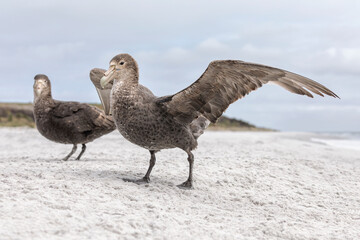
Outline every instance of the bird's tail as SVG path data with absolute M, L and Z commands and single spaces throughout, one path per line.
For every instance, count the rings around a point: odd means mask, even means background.
M 205 129 L 209 126 L 210 122 L 208 119 L 202 116 L 199 117 L 191 122 L 190 126 L 191 132 L 192 130 L 193 135 L 196 139 L 201 135 L 203 134 Z

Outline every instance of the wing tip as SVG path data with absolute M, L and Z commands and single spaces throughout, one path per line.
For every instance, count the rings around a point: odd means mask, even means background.
M 322 97 L 325 97 L 325 95 L 329 96 L 334 98 L 341 99 L 338 95 L 332 92 L 321 92 L 319 93 L 315 93 L 318 95 Z
M 333 96 L 332 97 L 336 98 L 341 99 L 337 94 L 333 93 Z
M 327 95 L 335 98 L 341 99 L 339 96 L 330 90 L 327 91 L 329 92 L 323 92 Z

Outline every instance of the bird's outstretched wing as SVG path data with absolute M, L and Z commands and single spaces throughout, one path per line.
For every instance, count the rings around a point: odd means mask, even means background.
M 181 91 L 171 96 L 164 98 L 159 98 L 158 103 L 166 107 L 167 111 L 171 114 L 181 123 L 188 124 L 201 114 L 212 122 L 216 121 L 228 107 L 232 103 L 248 94 L 254 90 L 269 82 L 272 82 L 280 86 L 293 93 L 313 97 L 310 91 L 321 96 L 328 95 L 334 97 L 338 97 L 336 94 L 324 86 L 314 81 L 300 75 L 283 70 L 267 66 L 240 61 L 230 60 L 212 61 L 206 70 L 198 80 L 188 87 Z
M 94 84 L 100 99 L 106 115 L 111 115 L 110 102 L 110 96 L 112 85 L 110 82 L 104 89 L 100 86 L 100 79 L 103 77 L 106 70 L 97 68 L 95 68 L 90 71 L 90 78 L 93 84 Z

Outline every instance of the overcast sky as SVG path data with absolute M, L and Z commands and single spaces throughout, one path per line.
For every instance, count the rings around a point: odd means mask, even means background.
M 52 82 L 53 97 L 60 100 L 88 102 L 99 102 L 96 92 L 88 77 L 90 69 L 96 67 L 107 68 L 111 58 L 120 53 L 129 53 L 137 60 L 140 70 L 140 82 L 151 89 L 158 96 L 172 94 L 188 86 L 203 73 L 210 61 L 218 59 L 235 59 L 264 64 L 292 71 L 313 79 L 323 84 L 340 96 L 342 100 L 329 98 L 316 97 L 312 99 L 290 93 L 276 85 L 266 85 L 230 106 L 225 115 L 245 120 L 257 125 L 281 130 L 302 131 L 360 131 L 360 1 L 343 0 L 291 1 L 287 0 L 269 1 L 231 1 L 227 0 L 217 1 L 202 0 L 194 1 L 73 1 L 64 0 L 60 1 L 41 0 L 23 1 L 13 1 L 0 2 L 0 102 L 31 102 L 33 98 L 33 77 L 39 73 L 47 74 Z

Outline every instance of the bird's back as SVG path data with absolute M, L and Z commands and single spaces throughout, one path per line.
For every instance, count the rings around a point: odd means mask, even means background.
M 77 144 L 90 142 L 97 138 L 114 130 L 115 126 L 114 122 L 111 116 L 107 116 L 99 109 L 90 105 L 76 102 L 66 102 L 53 100 L 52 102 L 39 102 L 34 105 L 34 114 L 37 128 L 42 135 L 55 142 Z

